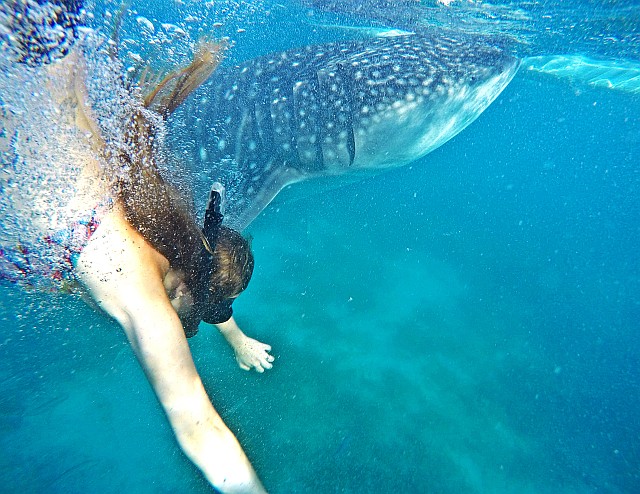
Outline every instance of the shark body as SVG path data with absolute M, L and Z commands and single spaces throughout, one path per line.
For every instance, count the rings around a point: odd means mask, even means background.
M 170 121 L 170 132 L 182 145 L 181 151 L 198 169 L 195 187 L 196 198 L 205 197 L 213 182 L 221 182 L 227 189 L 226 224 L 243 230 L 286 185 L 308 178 L 349 173 L 359 170 L 378 170 L 405 165 L 436 149 L 468 126 L 493 102 L 515 75 L 520 62 L 507 52 L 482 40 L 447 36 L 407 35 L 308 46 L 256 58 L 230 69 L 219 71 L 189 99 Z

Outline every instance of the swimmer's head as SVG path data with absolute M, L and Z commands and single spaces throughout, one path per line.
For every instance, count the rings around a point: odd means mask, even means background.
M 206 244 L 207 248 L 202 248 L 206 255 L 202 255 L 198 264 L 199 273 L 193 277 L 199 280 L 194 286 L 193 309 L 187 314 L 181 315 L 185 332 L 188 337 L 195 335 L 201 320 L 210 324 L 215 324 L 227 321 L 232 315 L 232 301 L 247 288 L 252 275 L 254 266 L 254 258 L 250 248 L 250 242 L 236 231 L 221 225 L 218 231 L 214 248 L 209 251 L 210 243 Z
M 224 186 L 216 181 L 211 189 L 204 219 L 204 224 L 201 235 L 202 241 L 199 278 L 202 284 L 208 284 L 210 292 L 206 298 L 216 302 L 237 297 L 247 286 L 252 276 L 254 261 L 248 240 L 242 237 L 237 231 L 222 225 L 224 212 L 225 194 Z
M 201 244 L 197 260 L 193 266 L 195 270 L 192 276 L 194 293 L 194 310 L 188 321 L 182 323 L 188 336 L 195 334 L 200 320 L 211 324 L 215 324 L 227 321 L 232 315 L 232 302 L 247 286 L 253 273 L 254 261 L 249 242 L 236 231 L 222 225 L 224 201 L 224 188 L 219 184 L 213 185 L 205 213 L 203 230 L 200 232 Z

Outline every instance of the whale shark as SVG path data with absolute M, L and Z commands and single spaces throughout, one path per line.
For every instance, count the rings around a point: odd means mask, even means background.
M 221 182 L 226 188 L 225 223 L 239 230 L 246 228 L 284 186 L 315 177 L 346 175 L 398 167 L 419 159 L 448 141 L 475 120 L 497 97 L 513 78 L 520 62 L 506 50 L 482 38 L 406 34 L 402 36 L 362 39 L 307 46 L 262 56 L 217 72 L 184 103 L 168 122 L 170 136 L 175 147 L 197 170 L 193 189 L 198 210 L 213 182 Z

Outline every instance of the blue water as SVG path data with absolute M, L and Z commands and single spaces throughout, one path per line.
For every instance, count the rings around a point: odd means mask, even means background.
M 263 375 L 241 372 L 220 336 L 205 328 L 190 342 L 198 368 L 217 409 L 236 433 L 268 489 L 274 493 L 397 493 L 640 493 L 640 340 L 637 335 L 640 317 L 640 96 L 587 86 L 522 70 L 499 98 L 473 125 L 442 147 L 415 164 L 321 194 L 311 182 L 286 191 L 250 226 L 257 267 L 250 288 L 235 302 L 237 319 L 247 333 L 274 346 L 275 368 Z M 15 493 L 202 493 L 211 491 L 198 472 L 179 451 L 156 399 L 117 325 L 72 298 L 31 293 L 2 284 L 0 300 L 0 491 Z M 248 42 L 259 21 L 237 38 L 237 52 L 253 56 L 268 48 Z M 272 35 L 275 50 L 288 40 Z

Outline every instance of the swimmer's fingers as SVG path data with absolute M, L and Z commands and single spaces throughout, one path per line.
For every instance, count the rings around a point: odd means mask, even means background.
M 260 364 L 263 370 L 262 371 L 258 370 L 258 372 L 263 372 L 264 370 L 271 369 L 273 366 L 272 362 L 276 359 L 271 355 L 265 352 L 260 358 Z
M 268 353 L 271 349 L 271 346 L 260 342 L 251 338 L 246 338 L 242 345 L 236 348 L 236 358 L 241 369 L 246 370 L 253 368 L 258 372 L 262 373 L 266 370 L 272 368 L 272 363 L 275 358 Z
M 246 371 L 250 371 L 253 367 L 257 372 L 262 373 L 266 370 L 273 366 L 267 362 L 257 359 L 252 360 L 250 364 L 245 363 L 245 362 L 238 358 L 237 360 L 240 368 Z
M 258 373 L 262 373 L 266 370 L 273 368 L 272 362 L 274 361 L 274 357 L 269 354 L 267 348 L 270 350 L 272 348 L 268 345 L 262 344 L 263 343 L 256 342 L 262 348 L 256 349 L 256 353 L 254 355 L 254 367 Z
M 273 367 L 273 363 L 275 359 L 274 355 L 269 354 L 272 348 L 269 344 L 261 344 L 263 347 L 263 351 L 261 355 L 261 364 L 264 369 L 270 369 Z

